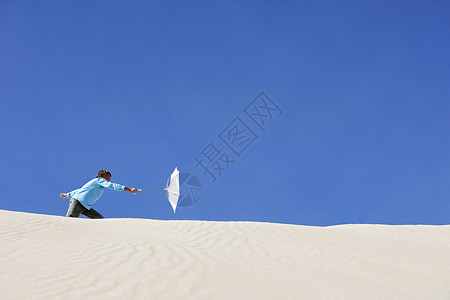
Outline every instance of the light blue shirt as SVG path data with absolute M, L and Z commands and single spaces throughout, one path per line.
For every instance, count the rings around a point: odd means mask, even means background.
M 101 178 L 95 178 L 86 183 L 84 186 L 79 189 L 72 191 L 67 194 L 68 199 L 74 198 L 78 200 L 82 205 L 88 209 L 91 209 L 92 204 L 94 204 L 101 196 L 105 187 L 112 190 L 120 191 L 124 191 L 125 186 L 115 183 L 108 182 L 106 179 L 99 177 Z

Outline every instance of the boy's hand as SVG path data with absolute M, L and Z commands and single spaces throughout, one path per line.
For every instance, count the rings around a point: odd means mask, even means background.
M 134 194 L 139 190 L 136 188 L 128 189 L 130 188 L 125 187 L 125 191 L 127 191 Z
M 66 199 L 67 198 L 67 194 L 61 193 L 60 196 L 60 198 Z

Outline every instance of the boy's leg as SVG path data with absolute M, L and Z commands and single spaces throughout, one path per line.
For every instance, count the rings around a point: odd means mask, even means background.
M 82 214 L 91 219 L 103 219 L 104 217 L 102 215 L 92 208 L 88 210 L 87 209 L 82 212 Z
M 76 199 L 72 198 L 70 201 L 69 206 L 69 208 L 67 212 L 66 217 L 79 217 L 82 212 L 87 209 Z

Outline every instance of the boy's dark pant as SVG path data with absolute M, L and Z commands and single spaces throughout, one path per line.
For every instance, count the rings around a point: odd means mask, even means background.
M 69 208 L 67 212 L 66 217 L 79 217 L 81 213 L 82 214 L 89 218 L 94 219 L 103 219 L 104 217 L 99 213 L 92 208 L 88 210 L 88 209 L 83 206 L 77 199 L 73 198 L 70 201 Z

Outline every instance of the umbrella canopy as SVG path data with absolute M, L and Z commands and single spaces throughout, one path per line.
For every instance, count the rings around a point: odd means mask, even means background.
M 177 168 L 175 168 L 174 172 L 171 174 L 170 181 L 168 181 L 168 184 L 165 189 L 167 192 L 167 196 L 170 203 L 173 209 L 174 213 L 175 213 L 177 207 L 178 201 L 180 195 L 179 190 L 179 172 Z

